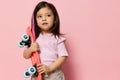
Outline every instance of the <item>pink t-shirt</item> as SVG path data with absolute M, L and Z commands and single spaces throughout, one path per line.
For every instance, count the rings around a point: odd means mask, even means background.
M 40 34 L 36 41 L 37 42 L 39 43 L 40 47 L 40 55 L 41 63 L 44 64 L 48 65 L 54 62 L 58 57 L 63 56 L 68 56 L 68 52 L 67 51 L 64 43 L 65 39 L 64 37 L 59 37 L 61 38 L 56 37 L 55 39 L 54 35 L 50 34 L 44 34 L 46 35 Z

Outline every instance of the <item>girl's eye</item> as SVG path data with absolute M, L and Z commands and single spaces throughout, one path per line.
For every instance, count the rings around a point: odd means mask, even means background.
M 47 15 L 47 17 L 50 17 L 52 15 Z
M 42 18 L 42 16 L 39 16 L 39 18 Z

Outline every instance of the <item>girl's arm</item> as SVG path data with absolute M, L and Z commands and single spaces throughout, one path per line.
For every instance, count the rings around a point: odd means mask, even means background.
M 48 73 L 52 72 L 61 67 L 64 62 L 66 61 L 67 57 L 68 56 L 62 56 L 60 57 L 54 62 L 48 66 L 43 64 L 38 64 L 37 67 L 37 71 L 41 73 Z
M 31 56 L 32 52 L 38 51 L 40 48 L 39 49 L 39 44 L 38 43 L 34 43 L 32 42 L 30 47 L 24 50 L 23 55 L 23 56 L 25 59 L 29 59 Z
M 23 56 L 25 59 L 29 59 L 31 56 L 32 52 L 30 48 L 26 49 L 25 49 L 23 53 Z
M 64 62 L 66 61 L 67 57 L 68 56 L 62 56 L 60 57 L 54 62 L 50 65 L 49 66 L 49 72 L 51 72 L 61 67 Z

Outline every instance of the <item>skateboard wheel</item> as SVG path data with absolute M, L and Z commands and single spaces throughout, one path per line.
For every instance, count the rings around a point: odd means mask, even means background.
M 23 46 L 25 45 L 21 42 L 18 42 L 18 46 L 21 48 L 25 47 Z
M 24 75 L 25 78 L 29 78 L 31 74 L 30 74 L 28 70 L 26 70 L 23 75 Z
M 32 75 L 36 73 L 36 68 L 33 66 L 31 66 L 28 70 L 28 72 Z
M 28 41 L 29 39 L 29 35 L 25 34 L 22 35 L 22 40 L 24 41 Z

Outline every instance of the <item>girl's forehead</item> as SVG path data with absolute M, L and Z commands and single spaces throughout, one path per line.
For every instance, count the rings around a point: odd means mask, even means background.
M 49 14 L 47 13 L 52 14 L 53 13 L 51 9 L 48 7 L 44 7 L 42 8 L 39 10 L 38 10 L 37 14 L 41 15 L 44 14 Z

